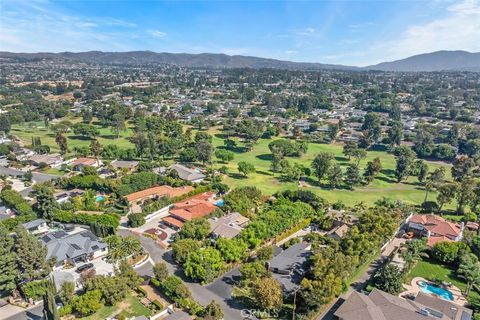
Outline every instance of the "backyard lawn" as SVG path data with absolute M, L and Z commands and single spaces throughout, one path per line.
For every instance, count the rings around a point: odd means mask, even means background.
M 126 317 L 124 318 L 129 318 L 143 315 L 148 317 L 152 314 L 151 310 L 145 307 L 136 297 L 132 296 L 128 296 L 124 301 L 118 303 L 114 306 L 105 306 L 100 309 L 94 314 L 90 316 L 81 319 L 90 320 L 102 320 L 106 319 L 115 315 L 121 315 Z
M 440 280 L 445 282 L 449 282 L 463 291 L 466 289 L 466 283 L 462 279 L 457 277 L 454 269 L 432 260 L 422 260 L 417 263 L 410 272 L 406 278 L 405 282 L 410 283 L 413 278 L 418 277 L 422 277 L 428 280 Z M 477 291 L 472 290 L 469 295 L 468 300 L 473 301 L 480 303 L 480 295 Z

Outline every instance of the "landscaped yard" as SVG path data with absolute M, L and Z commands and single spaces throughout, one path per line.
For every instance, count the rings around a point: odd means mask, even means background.
M 457 277 L 454 270 L 442 264 L 432 260 L 422 260 L 417 263 L 413 268 L 406 278 L 406 283 L 410 283 L 413 278 L 418 277 L 422 277 L 428 280 L 439 280 L 451 283 L 463 291 L 466 287 L 466 283 L 462 279 Z M 480 303 L 480 294 L 472 289 L 468 298 L 469 301 L 477 301 L 477 303 Z
M 104 306 L 94 314 L 88 317 L 81 318 L 87 320 L 103 320 L 109 317 L 116 315 L 123 315 L 127 318 L 132 317 L 144 315 L 144 316 L 149 317 L 151 314 L 151 310 L 147 308 L 139 301 L 137 297 L 132 296 L 128 296 L 124 301 L 120 302 L 115 306 Z

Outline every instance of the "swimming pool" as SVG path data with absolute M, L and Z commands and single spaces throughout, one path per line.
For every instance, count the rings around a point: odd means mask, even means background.
M 454 300 L 453 293 L 450 291 L 440 287 L 429 284 L 428 283 L 423 281 L 416 282 L 424 294 L 425 293 L 435 295 L 445 300 L 452 301 Z
M 219 207 L 225 206 L 224 205 L 224 201 L 225 200 L 221 199 L 219 200 L 214 204 Z
M 100 195 L 96 197 L 96 202 L 101 202 L 105 201 L 105 197 L 102 195 Z

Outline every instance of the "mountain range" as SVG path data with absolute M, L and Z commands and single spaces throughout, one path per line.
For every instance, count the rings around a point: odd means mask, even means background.
M 206 53 L 197 54 L 175 53 L 158 53 L 149 51 L 112 52 L 92 51 L 75 53 L 71 52 L 51 53 L 16 53 L 2 51 L 0 55 L 0 61 L 30 61 L 43 60 L 83 62 L 102 64 L 131 65 L 170 64 L 188 67 L 233 68 L 269 68 L 295 70 L 345 70 L 356 71 L 369 70 L 405 72 L 434 71 L 471 71 L 480 72 L 480 52 L 474 53 L 463 51 L 440 51 L 412 56 L 407 58 L 390 62 L 385 62 L 365 67 L 360 67 L 317 63 L 295 62 L 249 56 Z

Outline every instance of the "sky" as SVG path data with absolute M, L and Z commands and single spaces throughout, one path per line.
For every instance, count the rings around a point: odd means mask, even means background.
M 255 56 L 302 62 L 315 62 L 362 66 L 404 58 L 412 55 L 440 50 L 465 50 L 473 52 L 480 52 L 480 0 L 440 1 L 391 0 L 377 1 L 368 0 L 332 1 L 252 1 L 146 1 L 130 0 L 118 1 L 108 0 L 102 1 L 0 0 L 0 51 L 27 52 L 74 52 L 95 50 L 108 51 L 150 50 L 155 52 L 218 53 Z

